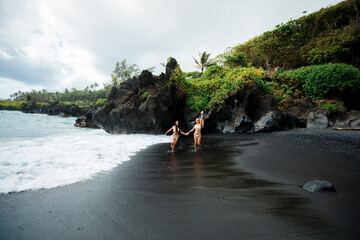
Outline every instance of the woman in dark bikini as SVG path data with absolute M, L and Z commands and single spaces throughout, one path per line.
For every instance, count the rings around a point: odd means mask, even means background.
M 173 132 L 171 144 L 172 152 L 174 152 L 174 149 L 179 137 L 179 132 L 185 135 L 185 134 L 179 127 L 179 123 L 180 122 L 176 121 L 174 126 L 168 130 L 165 134 L 166 136 L 172 129 L 173 131 Z
M 187 133 L 185 134 L 187 135 L 193 131 L 195 131 L 194 134 L 194 141 L 195 153 L 197 150 L 197 146 L 200 146 L 201 144 L 201 128 L 204 127 L 203 114 L 203 110 L 201 113 L 201 118 L 196 118 L 196 123 L 192 129 Z

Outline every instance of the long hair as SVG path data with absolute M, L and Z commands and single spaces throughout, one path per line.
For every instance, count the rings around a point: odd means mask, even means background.
M 177 132 L 179 132 L 179 128 L 180 130 L 179 125 L 179 123 L 177 126 L 176 122 L 177 122 L 179 121 L 175 121 L 175 126 Z
M 197 121 L 198 120 L 201 122 L 199 123 L 202 128 L 204 127 L 204 120 L 200 119 L 201 118 L 196 118 L 195 122 L 197 123 L 195 124 L 198 124 Z

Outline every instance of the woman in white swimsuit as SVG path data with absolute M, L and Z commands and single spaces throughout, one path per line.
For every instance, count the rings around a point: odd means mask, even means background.
M 185 134 L 187 135 L 193 131 L 195 131 L 194 134 L 194 141 L 195 153 L 197 150 L 197 146 L 200 146 L 201 144 L 201 128 L 204 127 L 203 114 L 203 110 L 201 113 L 201 118 L 196 118 L 196 123 L 192 129 L 187 133 Z
M 174 149 L 179 137 L 179 132 L 185 135 L 185 134 L 179 127 L 179 123 L 180 122 L 176 121 L 174 126 L 168 130 L 165 134 L 166 136 L 172 129 L 173 131 L 172 139 L 170 147 L 172 148 L 172 152 L 174 152 Z

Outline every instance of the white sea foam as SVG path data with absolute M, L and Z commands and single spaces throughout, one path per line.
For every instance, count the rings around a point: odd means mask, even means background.
M 79 129 L 72 126 L 74 119 L 62 119 L 58 117 L 40 116 L 30 115 L 25 117 L 30 122 L 34 120 L 33 117 L 42 119 L 36 123 L 41 127 L 41 123 L 45 121 L 48 128 L 59 128 L 62 130 L 57 132 L 52 129 L 51 134 L 46 133 L 47 129 L 41 129 L 41 134 L 34 136 L 29 136 L 22 132 L 22 136 L 10 136 L 11 131 L 7 130 L 7 136 L 1 136 L 0 153 L 0 193 L 14 192 L 32 189 L 49 188 L 71 184 L 80 181 L 84 181 L 93 177 L 100 172 L 109 171 L 121 163 L 130 159 L 130 156 L 152 144 L 170 141 L 169 137 L 154 135 L 137 134 L 131 135 L 112 135 L 108 134 L 102 130 L 94 129 Z M 0 115 L 0 125 L 4 122 L 3 115 Z M 21 132 L 21 131 L 14 129 L 14 132 Z

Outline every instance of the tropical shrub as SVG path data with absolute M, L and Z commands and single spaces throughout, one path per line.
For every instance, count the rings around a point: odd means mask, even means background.
M 346 98 L 357 98 L 360 93 L 360 70 L 353 66 L 345 64 L 328 64 L 324 65 L 321 65 L 302 67 L 295 70 L 291 70 L 278 74 L 277 78 L 283 79 L 294 80 L 302 84 L 302 89 L 305 94 L 315 98 L 329 98 L 338 97 L 343 99 Z
M 189 79 L 193 78 L 197 78 L 201 76 L 201 73 L 197 71 L 192 71 L 194 72 L 185 72 L 187 73 L 184 72 L 186 78 L 191 78 Z
M 326 110 L 332 113 L 337 112 L 344 111 L 344 107 L 341 105 L 329 102 L 325 102 L 320 104 L 319 105 L 319 106 L 321 109 Z
M 95 104 L 98 106 L 102 106 L 106 104 L 107 103 L 107 99 L 98 99 Z
M 183 79 L 184 87 L 188 97 L 187 103 L 192 109 L 197 111 L 206 110 L 217 104 L 223 103 L 225 98 L 230 94 L 248 85 L 253 84 L 257 78 L 261 77 L 265 72 L 261 69 L 257 69 L 252 67 L 246 68 L 240 68 L 238 67 L 234 68 L 222 67 L 214 65 L 209 67 L 200 78 L 190 79 Z

